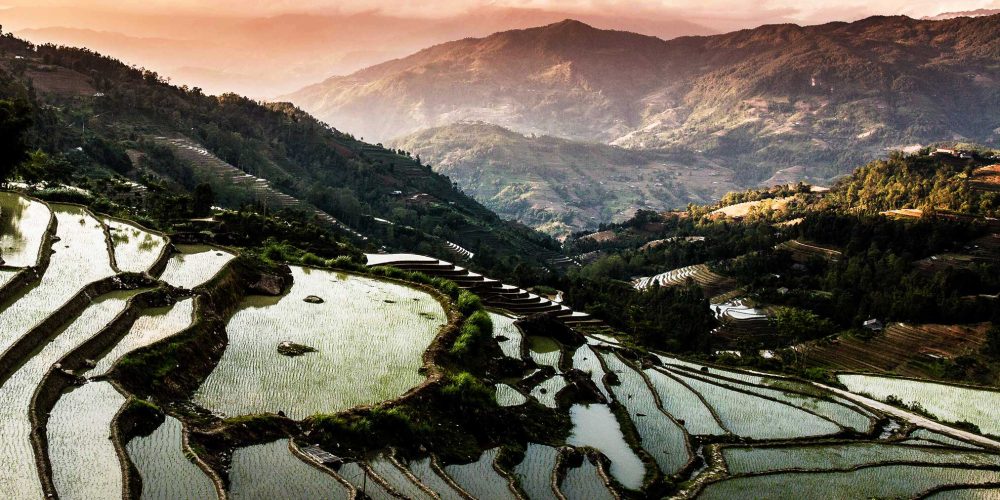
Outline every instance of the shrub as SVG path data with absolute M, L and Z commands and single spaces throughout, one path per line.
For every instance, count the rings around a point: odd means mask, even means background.
M 447 384 L 442 387 L 441 394 L 452 401 L 461 405 L 473 405 L 480 406 L 492 402 L 494 397 L 494 391 L 469 372 L 460 372 L 451 376 Z
M 460 356 L 474 356 L 479 354 L 486 343 L 492 340 L 493 325 L 489 316 L 484 310 L 479 309 L 465 320 L 460 330 L 460 332 L 450 351 L 453 355 Z
M 310 252 L 306 252 L 301 256 L 300 260 L 302 264 L 320 267 L 326 265 L 326 260 Z
M 463 290 L 458 293 L 457 306 L 460 313 L 468 317 L 477 311 L 482 309 L 482 303 L 479 297 L 472 293 Z

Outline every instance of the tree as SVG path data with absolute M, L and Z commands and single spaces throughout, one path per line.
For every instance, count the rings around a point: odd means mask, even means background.
M 777 307 L 770 321 L 777 333 L 796 342 L 808 339 L 819 338 L 832 334 L 835 329 L 834 324 L 827 319 L 819 316 L 811 311 L 792 307 Z
M 41 150 L 36 150 L 28 155 L 27 159 L 19 164 L 15 169 L 15 175 L 27 182 L 32 183 L 43 181 L 63 181 L 69 177 L 72 171 L 72 166 L 66 159 L 61 156 L 54 157 L 49 155 Z
M 987 343 L 985 347 L 985 351 L 987 355 L 995 359 L 1000 359 L 1000 326 L 994 324 L 987 333 Z
M 214 202 L 214 193 L 210 185 L 206 183 L 201 183 L 194 189 L 192 204 L 192 212 L 195 217 L 210 215 L 211 211 L 211 207 Z
M 31 109 L 27 102 L 22 99 L 0 100 L 0 183 L 5 183 L 10 177 L 17 166 L 26 159 L 28 149 L 25 139 L 25 135 L 32 123 L 31 116 Z

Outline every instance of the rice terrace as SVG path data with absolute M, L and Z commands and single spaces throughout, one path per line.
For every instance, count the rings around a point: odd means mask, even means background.
M 415 500 L 864 499 L 1000 500 L 1000 12 L 984 0 L 940 2 L 872 0 L 849 6 L 788 0 L 761 2 L 440 0 L 427 5 L 397 0 L 256 2 L 6 0 L 0 17 L 0 500 L 81 499 Z
M 438 260 L 416 255 L 368 255 L 369 266 L 347 266 L 334 260 L 317 266 L 260 267 L 232 248 L 173 243 L 170 236 L 76 206 L 52 203 L 5 191 L 4 287 L 3 464 L 8 472 L 0 484 L 6 497 L 57 495 L 62 498 L 349 497 L 466 498 L 614 498 L 653 495 L 673 483 L 678 497 L 736 498 L 749 487 L 765 498 L 791 498 L 802 482 L 832 498 L 976 495 L 998 484 L 1000 442 L 929 421 L 916 412 L 883 412 L 874 401 L 897 398 L 949 421 L 972 422 L 985 434 L 1000 435 L 997 391 L 846 374 L 839 378 L 851 393 L 783 376 L 691 363 L 669 355 L 631 348 L 589 326 L 568 327 L 581 316 L 553 303 Z M 473 388 L 481 408 L 510 429 L 486 438 L 493 448 L 449 441 L 448 430 L 422 429 L 427 425 L 448 425 L 455 417 L 422 413 L 412 402 L 438 399 L 461 408 L 469 394 L 452 392 L 467 381 L 457 370 L 456 353 L 484 340 L 476 361 L 493 367 L 489 385 Z M 416 437 L 430 440 L 430 446 L 408 442 Z M 432 276 L 453 276 L 462 286 Z M 119 470 L 118 474 L 93 474 L 93 470 Z M 49 314 L 43 306 L 62 303 Z

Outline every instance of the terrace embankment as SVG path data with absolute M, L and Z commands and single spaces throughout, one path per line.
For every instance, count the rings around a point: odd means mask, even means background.
M 59 400 L 70 388 L 80 385 L 83 379 L 77 374 L 89 367 L 88 362 L 111 349 L 129 330 L 131 326 L 144 311 L 153 307 L 158 307 L 173 301 L 176 291 L 161 289 L 157 289 L 141 293 L 129 299 L 126 309 L 102 330 L 62 358 L 47 371 L 34 393 L 29 411 L 32 424 L 32 443 L 35 449 L 36 460 L 44 490 L 48 493 L 55 493 L 55 487 L 52 481 L 52 468 L 49 458 L 47 432 L 49 418 L 53 409 Z
M 838 370 L 874 372 L 924 378 L 940 378 L 941 370 L 940 365 L 963 356 L 977 355 L 986 343 L 990 323 L 959 325 L 892 323 L 883 331 L 866 338 L 861 338 L 855 335 L 843 335 L 833 338 L 819 340 L 800 345 L 796 348 L 807 364 Z
M 160 401 L 184 401 L 203 381 L 214 368 L 221 357 L 228 340 L 225 330 L 225 322 L 247 294 L 281 295 L 290 285 L 290 274 L 285 266 L 270 267 L 246 257 L 238 257 L 225 266 L 222 271 L 206 283 L 195 288 L 195 321 L 188 329 L 174 336 L 138 350 L 123 357 L 109 375 L 127 391 L 138 396 L 150 396 Z
M 21 362 L 29 358 L 32 353 L 49 341 L 59 328 L 81 313 L 91 305 L 93 298 L 116 291 L 125 290 L 134 290 L 156 284 L 144 276 L 135 274 L 120 274 L 91 283 L 82 289 L 68 301 L 12 344 L 0 357 L 0 381 L 5 380 L 20 367 Z

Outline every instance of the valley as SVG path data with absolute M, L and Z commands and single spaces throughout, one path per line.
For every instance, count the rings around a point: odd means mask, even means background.
M 453 42 L 326 82 L 341 86 L 328 112 L 353 110 L 371 122 L 325 122 L 288 102 L 267 102 L 170 84 L 169 78 L 84 49 L 30 44 L 11 35 L 0 36 L 0 322 L 0 493 L 5 498 L 324 498 L 575 499 L 706 498 L 994 498 L 1000 490 L 1000 298 L 1000 192 L 992 117 L 968 118 L 994 102 L 995 24 L 988 16 L 934 21 L 887 17 L 807 27 L 779 24 L 723 35 L 664 40 L 569 22 Z M 943 110 L 927 105 L 926 82 L 953 90 L 956 67 L 976 74 Z M 889 144 L 935 144 L 888 152 Z M 817 128 L 838 130 L 816 142 Z
M 804 182 L 826 185 L 855 167 L 896 150 L 914 150 L 943 141 L 996 144 L 998 122 L 978 110 L 996 108 L 996 71 L 997 16 L 931 21 L 886 16 L 813 26 L 771 25 L 726 34 L 666 40 L 619 31 L 598 29 L 570 19 L 546 26 L 445 43 L 344 76 L 336 76 L 283 97 L 324 120 L 364 137 L 415 153 L 478 200 L 503 215 L 557 236 L 624 219 L 628 208 L 683 209 L 689 202 L 704 203 L 728 190 Z
M 703 204 L 719 198 L 736 187 L 732 171 L 702 158 L 693 165 L 689 156 L 626 149 L 598 144 L 589 144 L 547 137 L 526 137 L 500 127 L 482 123 L 460 124 L 422 131 L 389 144 L 431 161 L 436 171 L 448 176 L 467 193 L 504 218 L 516 220 L 549 234 L 563 238 L 576 231 L 597 228 L 601 223 L 626 221 L 639 209 L 662 211 L 685 206 L 689 203 Z

